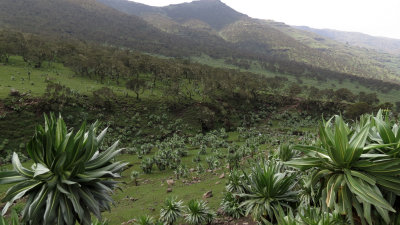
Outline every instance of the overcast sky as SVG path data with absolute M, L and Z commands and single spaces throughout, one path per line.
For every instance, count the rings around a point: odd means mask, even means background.
M 238 11 L 255 18 L 270 19 L 292 25 L 303 25 L 318 28 L 327 28 L 348 31 L 355 31 L 377 36 L 396 38 L 400 39 L 400 0 L 221 0 L 226 4 Z M 135 0 L 133 1 L 155 6 L 162 6 L 191 1 L 185 0 Z

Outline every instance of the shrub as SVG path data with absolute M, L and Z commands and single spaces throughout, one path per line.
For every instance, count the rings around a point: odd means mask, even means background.
M 238 196 L 234 196 L 231 192 L 226 192 L 224 195 L 224 197 L 221 203 L 221 208 L 225 214 L 236 219 L 241 217 L 244 216 L 245 212 L 244 213 L 243 207 L 240 207 L 240 201 Z
M 281 144 L 277 153 L 276 152 L 276 157 L 280 160 L 284 162 L 287 161 L 291 160 L 295 155 L 296 154 L 295 150 L 293 150 L 291 145 L 287 144 Z
M 136 220 L 135 224 L 138 225 L 155 225 L 155 221 L 153 217 L 147 215 L 145 216 L 141 216 Z
M 141 169 L 142 169 L 144 173 L 149 174 L 153 171 L 152 170 L 154 162 L 153 158 L 147 158 L 143 160 L 142 159 L 141 165 Z
M 245 207 L 245 215 L 252 215 L 253 219 L 257 221 L 262 221 L 266 223 L 268 219 L 273 222 L 274 218 L 274 212 L 280 207 L 290 208 L 289 202 L 297 202 L 298 192 L 293 190 L 296 184 L 295 178 L 296 174 L 294 173 L 283 172 L 283 164 L 272 161 L 260 163 L 252 167 L 250 174 L 244 174 L 243 181 L 244 192 L 237 195 L 245 199 L 241 204 L 241 207 Z
M 215 214 L 212 210 L 211 211 L 207 205 L 207 203 L 201 200 L 190 200 L 187 207 L 187 211 L 185 215 L 185 221 L 191 224 L 197 225 L 202 224 L 207 224 L 211 223 L 215 216 Z
M 135 183 L 135 186 L 138 186 L 138 179 L 137 181 L 139 174 L 139 172 L 134 170 L 131 172 L 130 178 L 131 176 L 131 180 Z
M 176 198 L 167 198 L 165 201 L 164 205 L 161 209 L 160 214 L 160 222 L 161 220 L 164 224 L 171 225 L 177 220 L 181 217 L 183 216 L 183 205 L 182 207 L 183 202 L 181 201 L 176 201 Z

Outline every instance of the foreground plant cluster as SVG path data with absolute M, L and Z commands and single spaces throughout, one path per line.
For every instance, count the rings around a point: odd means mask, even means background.
M 134 148 L 125 149 L 125 152 L 137 154 L 142 160 L 141 167 L 143 173 L 152 173 L 154 165 L 161 171 L 168 169 L 174 170 L 176 180 L 187 177 L 190 172 L 201 173 L 205 170 L 200 162 L 204 157 L 210 171 L 220 168 L 226 164 L 230 170 L 218 215 L 236 219 L 251 218 L 261 224 L 271 224 L 286 225 L 290 224 L 319 225 L 330 224 L 395 225 L 400 224 L 399 208 L 400 182 L 400 131 L 398 123 L 381 111 L 374 115 L 364 115 L 357 121 L 351 124 L 345 122 L 341 116 L 335 116 L 327 121 L 321 121 L 317 138 L 306 137 L 295 144 L 281 144 L 277 152 L 263 151 L 260 146 L 272 140 L 255 130 L 238 128 L 238 140 L 246 140 L 241 147 L 226 141 L 228 135 L 223 129 L 203 135 L 197 135 L 186 139 L 176 135 L 163 141 Z M 116 188 L 117 182 L 111 179 L 119 177 L 127 164 L 115 161 L 115 156 L 123 150 L 117 150 L 117 142 L 107 149 L 101 143 L 104 138 L 106 129 L 96 136 L 97 123 L 87 127 L 83 125 L 77 133 L 67 130 L 62 118 L 48 117 L 44 127 L 39 126 L 33 138 L 27 146 L 28 154 L 34 163 L 30 169 L 23 167 L 19 161 L 17 154 L 13 156 L 13 171 L 0 172 L 0 184 L 15 183 L 7 192 L 3 200 L 7 203 L 3 210 L 3 215 L 15 200 L 23 199 L 25 206 L 21 213 L 22 222 L 28 224 L 82 224 L 101 223 L 101 212 L 110 208 L 112 190 Z M 209 224 L 216 221 L 217 213 L 207 205 L 207 201 L 193 200 L 185 202 L 169 196 L 165 201 L 156 220 L 150 216 L 142 216 L 132 222 L 139 224 Z M 200 151 L 192 160 L 197 165 L 192 172 L 181 162 L 181 158 L 186 156 L 193 146 Z M 132 182 L 138 185 L 139 171 L 131 171 Z M 18 215 L 12 211 L 13 224 L 18 223 Z M 154 149 L 158 149 L 151 157 L 145 156 Z M 99 221 L 91 221 L 91 215 L 95 215 Z M 221 147 L 228 151 L 221 151 Z
M 247 168 L 230 166 L 231 170 L 226 187 L 226 192 L 221 203 L 221 210 L 226 215 L 237 219 L 243 217 L 251 216 L 254 220 L 262 224 L 367 224 L 400 224 L 399 214 L 400 168 L 399 150 L 400 146 L 400 133 L 398 124 L 391 120 L 380 111 L 375 115 L 364 115 L 358 121 L 351 125 L 344 122 L 342 116 L 336 116 L 327 121 L 322 121 L 319 126 L 319 138 L 311 145 L 288 145 L 282 144 L 275 154 L 267 155 L 265 159 L 254 160 Z M 175 207 L 168 207 L 172 200 L 167 200 L 166 206 L 169 210 L 169 214 L 164 213 L 166 208 L 161 209 L 160 221 L 168 221 L 171 225 L 182 213 L 181 202 L 176 202 Z M 239 149 L 230 148 L 229 155 L 235 154 Z M 168 215 L 174 215 L 173 220 L 168 220 Z

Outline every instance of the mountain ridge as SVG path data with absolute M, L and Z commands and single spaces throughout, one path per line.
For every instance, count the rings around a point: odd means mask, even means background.
M 205 22 L 215 29 L 219 30 L 228 25 L 242 18 L 248 18 L 248 16 L 234 10 L 221 1 L 219 0 L 200 0 L 189 2 L 190 3 L 172 4 L 164 7 L 150 6 L 132 1 L 122 0 L 96 0 L 99 2 L 131 15 L 143 16 L 150 13 L 152 14 L 157 13 L 165 15 L 179 23 L 183 23 L 191 19 L 197 19 Z
M 360 32 L 355 32 L 343 31 L 332 29 L 319 29 L 306 26 L 294 26 L 295 28 L 307 31 L 313 32 L 321 36 L 325 37 L 350 45 L 361 47 L 369 48 L 388 53 L 393 54 L 400 55 L 400 39 L 391 38 L 387 37 L 383 37 L 371 35 Z

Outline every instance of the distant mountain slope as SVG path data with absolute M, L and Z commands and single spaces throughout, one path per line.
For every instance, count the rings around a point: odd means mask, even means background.
M 214 29 L 219 30 L 228 25 L 236 21 L 247 17 L 247 16 L 234 10 L 219 0 L 199 0 L 188 3 L 177 4 L 164 7 L 153 7 L 138 3 L 125 0 L 97 0 L 100 2 L 123 12 L 133 15 L 141 15 L 159 13 L 165 15 L 179 23 L 184 23 L 193 20 L 201 21 L 209 25 Z
M 0 28 L 11 28 L 26 32 L 49 35 L 56 37 L 76 38 L 87 41 L 93 41 L 104 44 L 132 48 L 140 51 L 175 57 L 185 57 L 205 55 L 230 61 L 234 64 L 243 61 L 249 65 L 261 65 L 264 69 L 301 76 L 305 74 L 318 77 L 329 76 L 341 77 L 354 75 L 359 77 L 383 80 L 400 83 L 400 62 L 387 56 L 382 61 L 382 56 L 375 52 L 367 55 L 366 50 L 355 50 L 343 44 L 333 41 L 324 40 L 321 36 L 289 27 L 285 24 L 281 25 L 263 20 L 252 19 L 230 8 L 218 0 L 204 0 L 164 7 L 153 7 L 128 1 L 116 0 L 1 0 L 0 4 Z M 117 10 L 106 5 L 107 2 L 124 9 Z
M 368 78 L 390 80 L 400 82 L 400 61 L 393 60 L 390 56 L 382 56 L 375 52 L 370 53 L 366 50 L 351 47 L 313 33 L 293 28 L 285 24 L 272 21 L 254 19 L 237 12 L 218 0 L 203 0 L 163 7 L 152 7 L 126 0 L 97 0 L 103 3 L 122 11 L 134 15 L 138 15 L 154 26 L 164 31 L 186 37 L 190 37 L 194 40 L 204 40 L 209 43 L 214 43 L 222 38 L 242 51 L 249 53 L 252 59 L 256 58 L 270 61 L 276 59 L 302 63 L 315 67 Z
M 100 3 L 95 0 L 33 0 L 0 0 L 0 28 L 9 28 L 18 30 L 24 32 L 49 35 L 59 38 L 60 37 L 75 38 L 87 41 L 92 41 L 119 46 L 124 46 L 147 52 L 172 56 L 185 56 L 202 54 L 207 54 L 216 57 L 220 57 L 235 54 L 241 55 L 241 51 L 235 49 L 233 45 L 224 41 L 222 38 L 214 36 L 214 38 L 203 38 L 209 34 L 198 33 L 194 34 L 187 31 L 177 35 L 161 31 L 138 16 L 126 14 Z
M 295 26 L 299 29 L 313 32 L 321 36 L 347 44 L 355 46 L 369 48 L 388 53 L 393 54 L 400 55 L 400 39 L 394 39 L 382 37 L 378 37 L 356 32 L 347 32 L 329 29 L 318 29 L 312 28 L 305 26 Z
M 99 2 L 109 6 L 122 12 L 132 15 L 139 15 L 137 16 L 143 15 L 149 13 L 163 13 L 163 9 L 161 7 L 157 7 L 149 6 L 144 4 L 131 1 L 123 0 L 96 0 Z
M 271 26 L 294 38 L 299 42 L 304 44 L 311 48 L 335 57 L 335 61 L 330 62 L 334 65 L 339 61 L 346 61 L 348 66 L 341 68 L 346 71 L 357 71 L 364 76 L 368 74 L 375 74 L 375 78 L 382 79 L 399 80 L 400 76 L 400 57 L 389 53 L 385 53 L 374 49 L 373 48 L 359 47 L 351 45 L 325 37 L 314 32 L 301 29 L 278 22 L 272 21 L 265 21 Z
M 172 18 L 176 21 L 183 23 L 194 19 L 205 22 L 210 25 L 213 29 L 219 30 L 230 24 L 247 17 L 247 16 L 234 10 L 222 2 L 218 0 L 198 0 L 190 3 L 186 3 L 174 5 L 163 7 L 163 9 L 168 16 Z
M 26 32 L 54 35 L 68 37 L 104 42 L 111 42 L 114 44 L 123 44 L 135 47 L 145 46 L 160 40 L 167 40 L 168 42 L 169 37 L 148 24 L 142 19 L 138 17 L 125 14 L 91 0 L 17 0 L 2 0 L 0 3 L 0 20 L 4 26 Z

